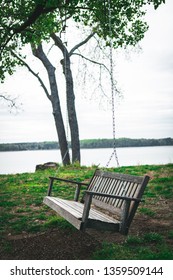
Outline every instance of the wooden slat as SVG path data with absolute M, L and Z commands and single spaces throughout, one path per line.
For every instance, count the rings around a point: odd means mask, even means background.
M 131 183 L 131 182 L 127 181 L 128 182 L 124 182 L 122 188 L 120 195 L 123 196 L 132 197 L 134 197 L 130 195 L 131 193 L 130 189 Z M 114 206 L 121 208 L 122 208 L 123 204 L 123 201 L 121 200 L 119 200 L 117 204 Z
M 112 188 L 114 184 L 114 180 L 113 180 L 110 178 L 107 179 L 107 183 L 104 193 L 106 193 L 111 194 L 112 192 Z M 99 199 L 105 203 L 109 203 L 110 198 L 105 197 L 104 199 L 104 197 L 101 199 Z
M 84 205 L 81 203 L 73 201 L 66 200 L 55 197 L 50 197 L 48 196 L 44 198 L 44 203 L 53 209 L 58 213 L 61 215 L 59 208 L 60 208 L 64 211 L 69 213 L 77 219 L 80 220 L 82 217 Z M 89 215 L 89 219 L 94 220 L 98 220 L 109 223 L 109 222 L 114 223 L 118 223 L 120 222 L 116 220 L 95 209 L 91 209 Z
M 130 196 L 136 198 L 138 197 L 138 193 L 140 186 L 140 185 L 135 183 L 131 183 L 128 190 L 127 189 L 127 194 L 125 195 Z
M 101 192 L 99 191 L 104 192 L 104 190 L 106 187 L 106 182 L 107 178 L 102 177 L 99 183 L 99 189 L 98 187 L 97 192 Z M 101 200 L 101 198 L 97 196 L 95 196 L 95 199 Z
M 113 178 L 122 180 L 127 181 L 135 182 L 141 184 L 143 180 L 143 177 L 141 176 L 137 176 L 125 174 L 116 173 L 114 172 L 110 172 L 98 170 L 96 170 L 95 175 L 103 177 Z
M 110 193 L 113 194 L 118 195 L 119 194 L 120 184 L 120 180 L 116 179 L 117 180 L 113 180 L 113 184 L 114 183 Z M 110 205 L 114 205 L 114 204 L 116 200 L 113 198 L 111 198 L 107 201 L 105 202 L 109 202 Z
M 92 190 L 93 190 L 93 189 L 97 192 L 100 186 L 102 179 L 100 176 L 94 176 L 94 179 L 92 183 L 90 184 L 89 189 Z
M 80 230 L 81 228 L 81 220 L 78 219 L 73 215 L 62 207 L 63 206 L 56 203 L 55 204 L 55 200 L 51 200 L 50 198 L 52 198 L 48 196 L 44 198 L 43 202 L 48 206 L 58 213 L 58 214 L 64 218 L 75 227 Z
M 130 175 L 114 173 L 110 172 L 105 172 L 98 170 L 97 170 L 88 189 L 89 190 L 99 192 L 97 191 L 102 192 L 110 194 L 120 195 L 121 196 L 126 194 L 127 196 L 134 197 L 138 197 L 139 188 L 140 188 L 143 178 L 144 177 Z M 117 207 L 121 209 L 122 209 L 123 205 L 123 201 L 119 199 L 117 199 L 105 197 L 94 196 L 93 201 L 94 204 L 100 207 L 105 204 L 111 205 L 117 208 Z M 99 201 L 101 202 L 97 202 L 97 200 Z

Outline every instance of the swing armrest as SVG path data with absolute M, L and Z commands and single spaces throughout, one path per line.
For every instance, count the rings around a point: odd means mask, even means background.
M 48 191 L 47 195 L 50 196 L 52 191 L 53 185 L 54 180 L 65 182 L 75 184 L 77 185 L 76 188 L 74 199 L 76 201 L 78 201 L 79 196 L 80 192 L 80 189 L 82 185 L 87 186 L 90 184 L 85 183 L 72 180 L 64 179 L 56 177 L 49 177 L 50 181 L 49 188 L 48 186 Z
M 72 183 L 75 184 L 88 186 L 90 184 L 86 183 L 77 181 L 65 179 L 56 177 L 50 177 L 49 176 L 50 180 L 54 180 L 63 181 L 68 183 Z
M 113 198 L 120 199 L 124 200 L 129 201 L 141 202 L 144 201 L 144 200 L 137 198 L 130 197 L 124 196 L 115 195 L 103 193 L 91 191 L 86 191 L 85 194 L 87 194 L 91 196 L 100 196 Z

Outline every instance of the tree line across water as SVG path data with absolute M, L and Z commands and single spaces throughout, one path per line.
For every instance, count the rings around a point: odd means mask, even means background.
M 0 151 L 14 151 L 35 150 L 48 150 L 59 149 L 59 143 L 55 141 L 47 141 L 43 142 L 39 142 L 17 143 L 10 143 L 0 144 Z M 156 146 L 169 146 L 173 145 L 173 138 L 168 137 L 170 138 L 154 139 L 143 139 L 145 138 L 138 139 L 124 138 L 120 138 L 116 139 L 116 147 L 135 147 Z M 80 141 L 80 148 L 83 149 L 106 148 L 112 148 L 114 143 L 113 144 L 114 139 L 86 139 Z M 69 141 L 69 148 L 71 147 L 71 143 Z

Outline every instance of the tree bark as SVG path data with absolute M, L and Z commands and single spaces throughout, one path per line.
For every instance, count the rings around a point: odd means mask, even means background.
M 68 117 L 71 135 L 71 139 L 72 157 L 72 162 L 76 162 L 77 160 L 80 164 L 80 147 L 79 134 L 78 123 L 76 114 L 75 103 L 75 97 L 74 92 L 73 79 L 70 64 L 70 58 L 68 54 L 69 53 L 67 53 L 65 58 L 61 61 L 63 66 L 63 72 L 65 76 L 66 82 L 66 87 L 67 105 Z
M 67 103 L 68 119 L 70 128 L 71 138 L 72 157 L 72 161 L 73 163 L 77 161 L 80 163 L 80 149 L 79 132 L 78 123 L 76 114 L 75 103 L 75 99 L 73 82 L 73 78 L 71 69 L 70 54 L 69 54 L 67 49 L 59 37 L 54 34 L 50 35 L 54 41 L 56 46 L 62 51 L 64 57 L 61 61 L 62 67 L 63 65 L 63 72 L 65 77 L 66 83 L 66 91 Z
M 70 157 L 69 153 L 68 144 L 66 137 L 64 126 L 64 124 L 61 111 L 60 102 L 58 93 L 58 89 L 56 81 L 55 73 L 55 69 L 48 59 L 44 52 L 43 51 L 41 43 L 37 48 L 33 48 L 32 47 L 34 56 L 35 56 L 39 59 L 40 59 L 46 69 L 48 74 L 51 92 L 50 98 L 51 104 L 52 102 L 53 114 L 54 118 L 57 132 L 59 141 L 59 143 L 61 154 L 63 165 L 67 165 L 70 164 Z

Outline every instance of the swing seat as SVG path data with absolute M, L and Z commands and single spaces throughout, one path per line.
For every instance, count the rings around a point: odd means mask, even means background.
M 50 182 L 47 195 L 42 202 L 57 212 L 57 214 L 64 218 L 79 230 L 84 231 L 88 228 L 92 228 L 100 230 L 119 232 L 123 234 L 128 234 L 129 228 L 139 204 L 142 200 L 142 195 L 149 180 L 148 176 L 141 177 L 111 172 L 96 170 L 89 184 L 55 177 L 50 177 Z M 62 198 L 51 196 L 54 181 L 61 181 L 76 185 L 76 189 L 74 199 L 74 201 L 62 199 Z M 80 190 L 82 185 L 87 186 L 87 188 L 80 203 L 79 200 Z

